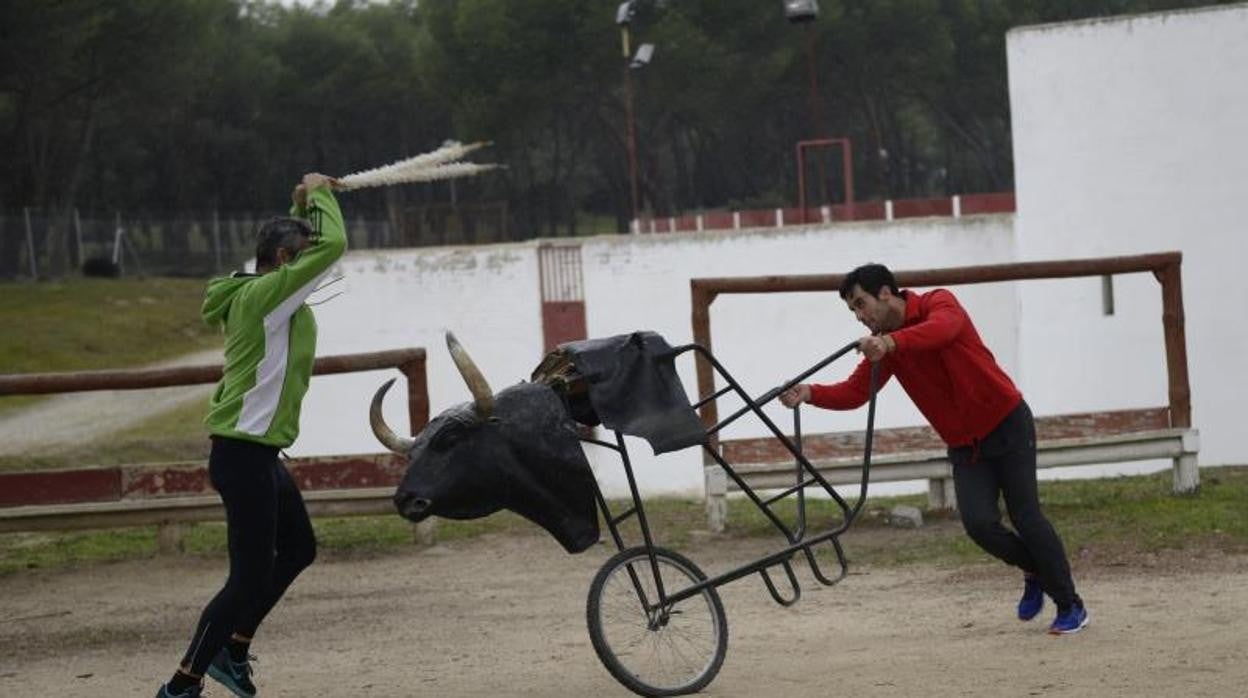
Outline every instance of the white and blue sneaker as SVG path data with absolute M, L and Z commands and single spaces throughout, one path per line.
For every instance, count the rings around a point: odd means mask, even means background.
M 1078 632 L 1088 625 L 1090 620 L 1089 614 L 1081 601 L 1076 601 L 1072 606 L 1066 609 L 1060 609 L 1049 630 L 1049 634 L 1069 634 Z

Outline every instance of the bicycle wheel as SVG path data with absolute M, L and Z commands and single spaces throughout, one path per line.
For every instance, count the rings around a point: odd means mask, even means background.
M 715 587 L 707 587 L 688 599 L 662 608 L 646 608 L 658 604 L 654 570 L 644 547 L 635 547 L 617 553 L 604 564 L 592 581 L 587 602 L 587 623 L 595 651 L 609 672 L 622 684 L 636 693 L 646 696 L 670 696 L 696 692 L 708 685 L 721 668 L 727 648 L 728 628 L 722 604 Z M 703 572 L 692 562 L 680 554 L 656 547 L 654 551 L 665 594 L 669 596 L 705 579 Z

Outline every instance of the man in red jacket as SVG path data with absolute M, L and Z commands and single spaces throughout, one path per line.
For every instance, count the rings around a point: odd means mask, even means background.
M 872 332 L 858 343 L 864 358 L 846 381 L 830 385 L 798 384 L 779 397 L 787 408 L 806 401 L 820 408 L 846 410 L 859 407 L 868 400 L 871 362 L 880 362 L 880 387 L 894 375 L 946 445 L 953 470 L 958 508 L 967 534 L 986 552 L 1024 571 L 1024 593 L 1018 605 L 1018 617 L 1026 622 L 1040 613 L 1046 593 L 1059 608 L 1049 632 L 1059 634 L 1077 632 L 1088 624 L 1089 615 L 1075 589 L 1062 541 L 1041 510 L 1037 492 L 1035 430 L 1032 414 L 1017 388 L 996 362 L 954 294 L 940 288 L 924 294 L 899 290 L 891 272 L 884 265 L 870 264 L 857 268 L 845 277 L 839 292 L 859 321 Z M 1003 496 L 1014 531 L 1003 527 L 997 497 Z

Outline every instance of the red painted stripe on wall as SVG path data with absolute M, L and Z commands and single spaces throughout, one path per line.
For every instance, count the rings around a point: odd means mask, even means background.
M 121 490 L 121 473 L 119 468 L 94 468 L 57 471 L 14 473 L 0 474 L 0 506 L 14 506 L 73 503 L 96 501 L 111 501 L 119 498 Z

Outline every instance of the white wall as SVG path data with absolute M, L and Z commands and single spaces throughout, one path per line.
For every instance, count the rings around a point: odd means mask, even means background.
M 428 382 L 433 414 L 471 398 L 445 349 L 444 331 L 453 330 L 497 390 L 527 377 L 540 356 L 542 341 L 537 261 L 532 244 L 349 252 L 333 274 L 344 278 L 314 295 L 312 302 L 338 292 L 342 294 L 314 307 L 319 329 L 318 356 L 417 347 L 426 347 Z M 367 410 L 374 391 L 386 378 L 402 376 L 395 370 L 315 378 L 306 399 L 299 438 L 290 452 L 294 454 L 330 454 L 374 452 L 380 448 L 368 427 Z M 385 403 L 385 419 L 399 433 L 406 433 L 407 409 L 402 390 L 392 390 Z
M 1248 354 L 1248 323 L 1243 320 L 1248 291 L 1240 276 L 1248 266 L 1243 200 L 1248 184 L 1248 4 L 1016 29 L 1007 39 L 1018 209 L 1016 220 L 1019 260 L 1101 256 L 1182 250 L 1183 282 L 1194 423 L 1202 432 L 1201 464 L 1244 463 L 1248 449 L 1236 435 L 1244 418 L 1238 399 L 1248 388 L 1243 360 Z M 1167 405 L 1159 285 L 1147 274 L 1115 278 L 1116 314 L 1103 316 L 1099 279 L 1022 284 L 1021 382 L 1037 413 Z
M 982 216 L 959 220 L 935 218 L 930 219 L 786 228 L 777 230 L 648 236 L 611 236 L 590 240 L 583 249 L 589 336 L 618 334 L 644 328 L 661 332 L 673 345 L 691 342 L 690 278 L 835 273 L 872 261 L 885 263 L 896 270 L 1009 261 L 1013 257 L 1011 216 Z M 714 355 L 745 389 L 756 397 L 866 333 L 835 293 L 722 295 L 710 306 Z M 957 291 L 1009 371 L 1017 362 L 1016 298 L 1011 284 L 963 288 Z M 701 454 L 695 448 L 653 459 L 645 442 L 630 443 L 643 487 L 686 492 L 702 491 Z M 895 384 L 880 395 L 877 419 L 880 426 L 916 425 L 925 421 Z M 859 429 L 865 425 L 865 410 L 849 414 L 805 409 L 803 429 L 807 432 Z M 604 487 L 625 487 L 622 474 L 609 456 L 595 460 L 595 469 Z M 725 439 L 768 434 L 759 421 L 744 418 L 723 432 Z M 845 356 L 815 377 L 818 382 L 832 382 L 846 376 L 858 358 Z M 698 388 L 693 358 L 687 355 L 678 365 L 686 390 L 692 397 Z M 791 426 L 790 412 L 774 403 L 768 414 L 782 426 Z M 721 419 L 742 405 L 727 396 L 719 400 Z
M 1248 389 L 1241 361 L 1248 355 L 1247 289 L 1237 275 L 1248 263 L 1238 202 L 1248 186 L 1248 4 L 1218 8 L 1013 30 L 1007 41 L 1019 214 L 673 235 L 609 236 L 582 240 L 588 334 L 594 337 L 652 328 L 677 345 L 691 340 L 689 279 L 698 277 L 841 272 L 871 260 L 906 269 L 1182 250 L 1194 422 L 1203 434 L 1202 465 L 1248 461 L 1248 447 L 1235 437 L 1242 413 L 1236 398 Z M 469 397 L 445 352 L 441 333 L 454 329 L 497 389 L 526 378 L 543 353 L 536 241 L 513 245 L 349 253 L 340 267 L 345 279 L 317 295 L 346 291 L 318 308 L 322 355 L 421 346 L 428 348 L 432 414 Z M 1167 399 L 1158 284 L 1147 274 L 1115 278 L 1116 314 L 1103 316 L 1098 278 L 963 287 L 956 290 L 992 348 L 1039 414 L 1166 405 Z M 863 334 L 834 293 L 721 296 L 712 307 L 715 354 L 755 396 Z M 365 416 L 370 395 L 389 372 L 315 379 L 295 454 L 375 452 Z M 700 453 L 692 449 L 655 459 L 642 441 L 630 443 L 645 492 L 701 493 Z M 920 425 L 919 414 L 894 384 L 881 395 L 879 426 Z M 864 415 L 806 410 L 807 432 L 862 428 Z M 623 478 L 614 455 L 591 453 L 591 460 L 609 495 L 623 493 Z M 406 424 L 405 401 L 391 394 L 385 413 L 393 426 Z M 853 365 L 848 356 L 816 377 L 824 382 L 840 379 Z M 743 421 L 725 433 L 729 437 L 762 435 L 761 424 Z M 686 358 L 680 370 L 688 392 L 697 391 L 692 359 Z M 773 408 L 771 414 L 787 426 L 787 412 Z
M 691 342 L 690 279 L 699 277 L 842 272 L 872 260 L 901 269 L 1007 262 L 1014 257 L 1011 215 L 903 220 L 751 231 L 668 235 L 604 236 L 581 241 L 588 331 L 591 338 L 648 329 L 662 333 L 673 345 Z M 316 295 L 343 294 L 315 307 L 320 331 L 319 355 L 426 346 L 432 414 L 469 397 L 446 353 L 442 332 L 453 329 L 497 390 L 526 378 L 541 358 L 543 349 L 536 241 L 527 243 L 478 247 L 349 252 L 340 265 L 341 280 Z M 753 395 L 761 393 L 865 333 L 834 293 L 720 297 L 711 308 L 716 356 Z M 314 379 L 305 407 L 301 434 L 292 454 L 370 453 L 379 449 L 367 426 L 367 406 L 375 387 L 397 370 Z M 1008 371 L 1018 367 L 1017 295 L 1012 283 L 962 288 L 957 292 Z M 629 440 L 642 488 L 648 492 L 701 494 L 701 455 L 695 448 L 655 459 L 644 442 Z M 880 426 L 922 424 L 922 418 L 895 385 L 879 401 Z M 590 449 L 591 461 L 609 495 L 626 493 L 622 472 L 614 455 Z M 861 428 L 866 416 L 807 410 L 806 431 Z M 407 420 L 405 401 L 393 393 L 386 402 L 385 417 L 399 432 Z M 824 381 L 838 380 L 856 360 L 846 357 L 817 377 Z M 686 390 L 693 396 L 697 385 L 691 356 L 679 365 Z M 726 436 L 763 435 L 762 425 L 744 420 Z M 775 409 L 774 417 L 787 420 L 787 411 Z

